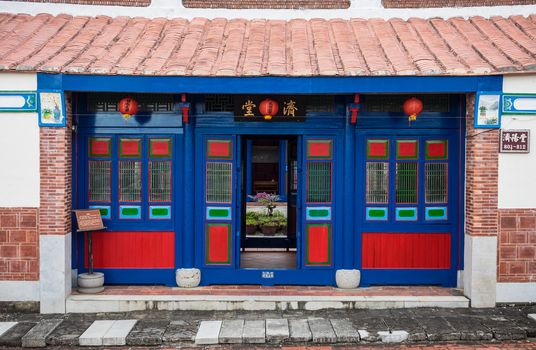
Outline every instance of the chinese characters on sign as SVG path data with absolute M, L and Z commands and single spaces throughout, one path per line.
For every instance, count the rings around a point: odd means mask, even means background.
M 306 109 L 305 101 L 302 96 L 280 95 L 239 95 L 235 97 L 235 108 L 234 113 L 236 121 L 264 121 L 264 116 L 261 112 L 261 102 L 267 99 L 275 101 L 278 106 L 277 114 L 272 116 L 274 121 L 305 121 Z
M 530 149 L 530 130 L 501 130 L 500 149 L 500 153 L 529 153 Z

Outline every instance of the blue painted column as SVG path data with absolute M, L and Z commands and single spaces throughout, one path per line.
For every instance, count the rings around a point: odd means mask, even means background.
M 350 269 L 354 267 L 354 263 L 355 257 L 354 253 L 355 245 L 355 236 L 357 232 L 355 225 L 355 202 L 359 196 L 355 191 L 355 158 L 357 153 L 355 147 L 355 126 L 349 122 L 349 117 L 347 113 L 346 117 L 344 143 L 344 189 L 343 193 L 344 203 L 343 240 L 343 267 L 346 269 Z
M 195 199 L 194 166 L 194 128 L 191 120 L 189 123 L 184 125 L 184 197 L 183 201 L 184 219 L 184 224 L 182 228 L 183 244 L 183 268 L 190 268 L 194 266 L 194 254 L 195 250 L 194 243 L 195 241 L 194 236 L 195 232 L 194 217 L 195 213 L 194 209 Z

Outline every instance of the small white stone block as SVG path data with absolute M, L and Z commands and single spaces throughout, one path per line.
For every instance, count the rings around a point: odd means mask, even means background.
M 223 321 L 219 320 L 217 321 L 202 321 L 199 328 L 195 338 L 195 344 L 200 345 L 205 345 L 218 344 L 219 339 L 219 335 Z
M 536 321 L 536 314 L 528 314 L 528 317 Z
M 361 275 L 359 270 L 353 269 L 341 269 L 336 271 L 336 283 L 338 288 L 345 289 L 354 289 L 358 287 L 360 283 L 360 279 Z
M 18 323 L 16 322 L 0 322 L 0 337 L 4 334 L 10 329 Z
M 111 320 L 102 320 L 100 321 L 94 321 L 90 327 L 80 336 L 79 341 L 80 346 L 103 346 L 103 337 L 113 325 L 115 321 Z
M 176 270 L 176 282 L 178 287 L 185 288 L 193 288 L 199 286 L 201 278 L 201 270 L 194 268 L 183 268 Z
M 111 328 L 107 331 L 102 340 L 102 345 L 107 346 L 107 345 L 114 346 L 121 346 L 126 345 L 126 337 L 130 332 L 137 322 L 137 320 L 118 320 L 113 323 Z
M 394 331 L 390 332 L 386 331 L 381 331 L 377 333 L 380 337 L 382 342 L 387 343 L 397 343 L 405 341 L 408 337 L 408 335 L 409 335 L 407 331 L 400 330 L 398 331 Z

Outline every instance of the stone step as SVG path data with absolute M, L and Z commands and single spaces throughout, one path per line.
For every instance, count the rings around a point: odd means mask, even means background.
M 17 324 L 17 322 L 0 322 L 0 337 Z
M 46 339 L 63 321 L 63 319 L 43 319 L 36 325 L 25 335 L 22 338 L 22 347 L 34 347 L 32 348 L 41 347 L 46 347 Z
M 222 320 L 216 321 L 202 321 L 200 325 L 197 333 L 195 339 L 195 344 L 200 345 L 211 345 L 219 343 L 219 336 L 222 325 Z
M 447 308 L 469 308 L 469 299 L 464 296 L 448 295 L 416 296 L 412 295 L 406 296 L 395 295 L 391 296 L 321 295 L 313 297 L 309 295 L 186 295 L 94 295 L 74 294 L 67 297 L 66 308 L 68 313 L 107 312 L 125 312 L 141 310 L 183 310 L 202 311 L 206 310 L 221 311 L 232 310 L 257 311 L 302 310 L 309 311 L 316 310 L 339 309 L 349 310 L 356 309 L 374 309 L 428 307 Z

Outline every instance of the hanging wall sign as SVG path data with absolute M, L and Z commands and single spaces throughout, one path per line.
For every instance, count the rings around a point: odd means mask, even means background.
M 66 124 L 65 111 L 65 107 L 64 94 L 60 91 L 39 91 L 39 126 L 46 127 L 64 127 Z
M 475 106 L 475 117 L 474 128 L 499 128 L 500 126 L 501 116 L 500 112 L 501 94 L 500 92 L 479 92 L 476 97 Z
M 501 130 L 500 141 L 500 153 L 530 153 L 530 130 L 526 129 L 522 130 Z
M 502 101 L 502 114 L 536 114 L 536 94 L 526 94 L 520 95 L 504 94 Z
M 275 121 L 297 121 L 301 122 L 305 121 L 306 111 L 306 105 L 305 100 L 302 96 L 280 95 L 236 95 L 234 101 L 234 109 L 235 121 L 264 121 L 268 120 Z M 272 115 L 266 112 L 276 112 Z M 268 114 L 270 118 L 267 118 Z
M 26 92 L 2 92 L 0 95 L 0 112 L 33 112 L 37 111 L 37 93 L 33 92 L 30 93 Z

